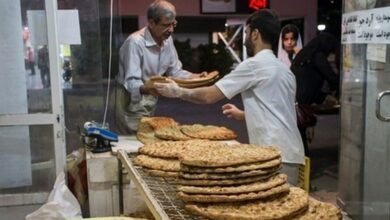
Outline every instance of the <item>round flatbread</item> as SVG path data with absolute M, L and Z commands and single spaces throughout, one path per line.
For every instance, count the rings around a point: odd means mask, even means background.
M 139 149 L 139 153 L 155 157 L 170 158 L 178 158 L 180 154 L 181 154 L 185 151 L 186 147 L 190 148 L 197 145 L 206 144 L 206 140 L 191 140 L 187 141 L 164 141 L 156 143 L 146 144 L 140 148 Z
M 136 136 L 139 141 L 144 144 L 150 144 L 160 142 L 164 141 L 163 140 L 159 138 L 155 137 L 154 132 L 137 132 Z
M 194 214 L 203 216 L 210 219 L 233 220 L 231 219 L 252 220 L 261 220 L 288 219 L 294 216 L 299 212 L 306 209 L 308 205 L 308 194 L 303 190 L 292 186 L 288 194 L 268 200 L 256 200 L 248 202 L 229 203 L 209 204 L 189 204 L 185 205 L 185 209 Z
M 208 187 L 204 186 L 177 186 L 177 190 L 189 194 L 222 194 L 226 195 L 231 194 L 237 194 L 253 192 L 261 191 L 269 189 L 279 185 L 281 185 L 287 182 L 287 175 L 283 174 L 279 174 L 266 179 L 247 184 L 240 185 L 234 186 L 212 186 Z
M 281 153 L 276 146 L 262 146 L 246 144 L 238 144 L 230 145 L 224 144 L 226 145 L 217 145 L 206 148 L 202 148 L 194 147 L 186 149 L 186 153 L 179 156 L 180 162 L 186 165 L 202 167 L 224 167 L 233 166 L 258 162 L 263 161 L 268 161 L 277 158 L 281 158 Z
M 167 126 L 155 130 L 155 136 L 161 139 L 168 140 L 180 141 L 181 140 L 188 140 L 193 139 L 182 132 L 181 131 L 180 126 Z
M 276 186 L 270 189 L 254 192 L 239 194 L 222 195 L 220 194 L 205 194 L 207 195 L 199 194 L 187 194 L 183 192 L 179 192 L 177 193 L 177 197 L 185 202 L 211 203 L 228 202 L 234 202 L 247 201 L 257 199 L 262 199 L 280 194 L 289 192 L 289 185 L 286 183 L 279 186 Z
M 248 171 L 250 170 L 265 169 L 281 165 L 281 157 L 272 160 L 256 162 L 248 164 L 244 164 L 236 166 L 218 167 L 214 168 L 200 167 L 186 165 L 181 163 L 181 171 L 185 172 L 194 173 L 220 173 L 241 172 Z
M 340 209 L 333 205 L 333 204 L 321 202 L 310 197 L 309 202 L 309 208 L 299 216 L 293 218 L 292 220 L 324 220 L 322 219 L 331 220 L 340 220 L 342 219 L 342 215 Z
M 179 84 L 193 84 L 205 82 L 212 80 L 219 77 L 219 72 L 217 71 L 212 71 L 207 74 L 207 76 L 198 78 L 185 79 L 181 79 L 173 78 L 174 81 Z
M 194 173 L 180 172 L 179 175 L 184 178 L 187 179 L 202 179 L 217 180 L 230 179 L 234 179 L 253 176 L 263 175 L 268 174 L 272 174 L 280 170 L 281 166 L 271 168 L 267 169 L 262 169 L 246 171 L 242 172 L 230 173 Z
M 181 127 L 181 131 L 186 135 L 195 138 L 201 139 L 218 140 L 229 140 L 234 139 L 238 136 L 233 131 L 225 127 L 209 125 L 194 124 L 192 125 L 182 125 Z
M 238 185 L 242 184 L 251 183 L 263 180 L 275 175 L 276 174 L 269 174 L 267 175 L 261 175 L 236 179 L 213 180 L 207 180 L 197 179 L 199 180 L 191 179 L 186 179 L 180 178 L 177 180 L 177 184 L 179 185 L 192 186 L 225 186 Z
M 180 162 L 176 159 L 171 159 L 152 157 L 145 155 L 137 155 L 133 160 L 133 162 L 137 165 L 151 169 L 166 171 L 174 171 L 178 172 L 180 169 Z
M 176 177 L 174 178 L 178 177 L 178 172 L 157 170 L 153 169 L 143 168 L 144 171 L 148 173 L 152 176 L 165 177 Z

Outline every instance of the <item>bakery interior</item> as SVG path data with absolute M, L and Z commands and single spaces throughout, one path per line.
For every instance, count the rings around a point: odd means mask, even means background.
M 2 177 L 0 183 L 0 219 L 81 219 L 47 215 L 43 218 L 44 205 L 56 197 L 56 187 L 68 185 L 74 198 L 63 197 L 63 212 L 80 215 L 84 218 L 133 219 L 204 219 L 196 215 L 181 214 L 183 207 L 179 204 L 179 216 L 171 217 L 170 210 L 164 208 L 163 203 L 144 184 L 154 180 L 133 164 L 129 151 L 134 155 L 142 144 L 135 136 L 129 136 L 118 124 L 116 114 L 117 103 L 115 91 L 119 59 L 119 49 L 128 35 L 147 24 L 146 10 L 153 0 L 57 0 L 5 0 L 0 3 L 1 33 L 2 38 L 0 59 L 5 67 L 1 75 L 0 140 L 0 170 Z M 387 96 L 390 92 L 389 53 L 386 49 L 389 39 L 371 43 L 346 40 L 341 46 L 340 100 L 315 106 L 318 121 L 315 127 L 309 129 L 310 166 L 302 170 L 302 186 L 311 198 L 338 207 L 341 219 L 390 219 L 390 213 L 390 141 L 390 100 Z M 231 0 L 236 6 L 234 13 L 219 8 L 210 10 L 203 7 L 207 3 L 219 0 L 169 0 L 176 7 L 178 24 L 173 35 L 178 55 L 184 69 L 197 72 L 218 70 L 220 75 L 226 74 L 246 57 L 243 41 L 243 27 L 247 18 L 255 9 L 250 7 L 251 3 L 265 4 L 279 15 L 282 24 L 294 24 L 299 28 L 305 44 L 322 31 L 331 32 L 341 43 L 343 34 L 342 16 L 352 14 L 358 16 L 368 13 L 390 17 L 390 2 L 386 0 L 296 0 L 292 1 L 278 0 Z M 235 142 L 249 143 L 245 122 L 226 118 L 221 112 L 221 108 L 228 100 L 223 100 L 211 105 L 198 105 L 176 99 L 159 97 L 155 116 L 172 118 L 180 124 L 199 124 L 221 126 L 231 129 L 236 135 Z M 119 136 L 119 141 L 105 152 L 92 152 L 86 145 L 85 124 L 91 122 Z M 35 75 L 26 63 L 26 49 L 31 46 L 36 52 L 43 46 L 47 44 L 51 69 L 47 81 L 43 80 L 38 66 L 33 66 Z M 235 96 L 230 102 L 242 108 L 241 96 Z M 388 19 L 383 22 L 383 30 L 390 32 Z M 77 203 L 79 211 L 71 209 L 71 204 Z M 178 200 L 174 194 L 165 196 L 173 200 Z M 165 182 L 161 184 L 174 184 L 170 178 Z M 57 181 L 66 171 L 61 183 Z M 54 209 L 62 206 L 54 203 Z

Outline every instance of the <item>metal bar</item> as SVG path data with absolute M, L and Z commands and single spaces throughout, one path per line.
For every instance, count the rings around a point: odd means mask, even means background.
M 54 115 L 52 114 L 15 114 L 11 115 L 1 115 L 0 118 L 0 126 L 11 126 L 30 125 L 52 125 L 56 119 Z
M 123 168 L 121 160 L 118 159 L 118 181 L 119 201 L 119 214 L 124 214 L 124 209 L 123 192 L 123 174 L 122 170 Z
M 45 0 L 46 18 L 47 29 L 48 39 L 49 61 L 50 70 L 51 100 L 52 104 L 53 114 L 55 118 L 53 126 L 54 132 L 54 147 L 56 167 L 56 174 L 58 174 L 66 169 L 66 156 L 65 133 L 65 125 L 63 103 L 63 93 L 61 87 L 60 80 L 59 76 L 60 76 L 59 46 L 57 26 L 57 1 L 49 0 Z
M 119 150 L 118 153 L 118 157 L 119 159 L 123 164 L 129 175 L 131 179 L 134 183 L 139 191 L 142 197 L 144 198 L 145 202 L 155 218 L 155 219 L 159 220 L 161 219 L 166 220 L 170 219 L 161 207 L 156 200 L 153 199 L 153 196 L 150 190 L 147 186 L 147 185 L 137 171 L 136 171 L 124 150 Z
M 237 55 L 234 50 L 230 47 L 228 43 L 224 37 L 221 33 L 218 33 L 219 38 L 223 41 L 226 46 L 226 47 L 231 54 L 237 62 L 241 63 L 241 60 Z
M 231 44 L 240 32 L 243 27 L 242 24 L 236 31 L 232 37 L 229 41 L 228 44 L 231 45 Z

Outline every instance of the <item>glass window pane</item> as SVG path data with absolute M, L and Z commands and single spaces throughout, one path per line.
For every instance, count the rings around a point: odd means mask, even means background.
M 40 125 L 38 126 L 6 126 L 0 127 L 0 174 L 2 178 L 0 178 L 0 194 L 28 193 L 39 192 L 49 192 L 54 184 L 56 168 L 55 167 L 55 163 L 53 133 L 53 126 L 49 125 Z
M 49 62 L 47 50 L 45 53 L 45 46 L 47 43 L 47 32 L 42 31 L 42 27 L 47 23 L 45 21 L 44 0 L 37 0 L 31 1 L 23 0 L 21 1 L 0 1 L 0 8 L 7 8 L 7 16 L 1 16 L 0 23 L 1 28 L 0 33 L 2 37 L 2 41 L 0 45 L 0 63 L 2 63 L 2 68 L 1 81 L 4 82 L 0 88 L 0 103 L 2 103 L 0 110 L 0 114 L 51 113 L 51 95 L 48 65 Z

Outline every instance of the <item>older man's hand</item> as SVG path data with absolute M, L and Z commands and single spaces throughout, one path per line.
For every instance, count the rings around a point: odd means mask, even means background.
M 168 83 L 155 83 L 154 86 L 158 93 L 163 96 L 171 98 L 176 98 L 180 96 L 181 89 L 178 85 L 177 83 L 170 79 L 167 79 Z

